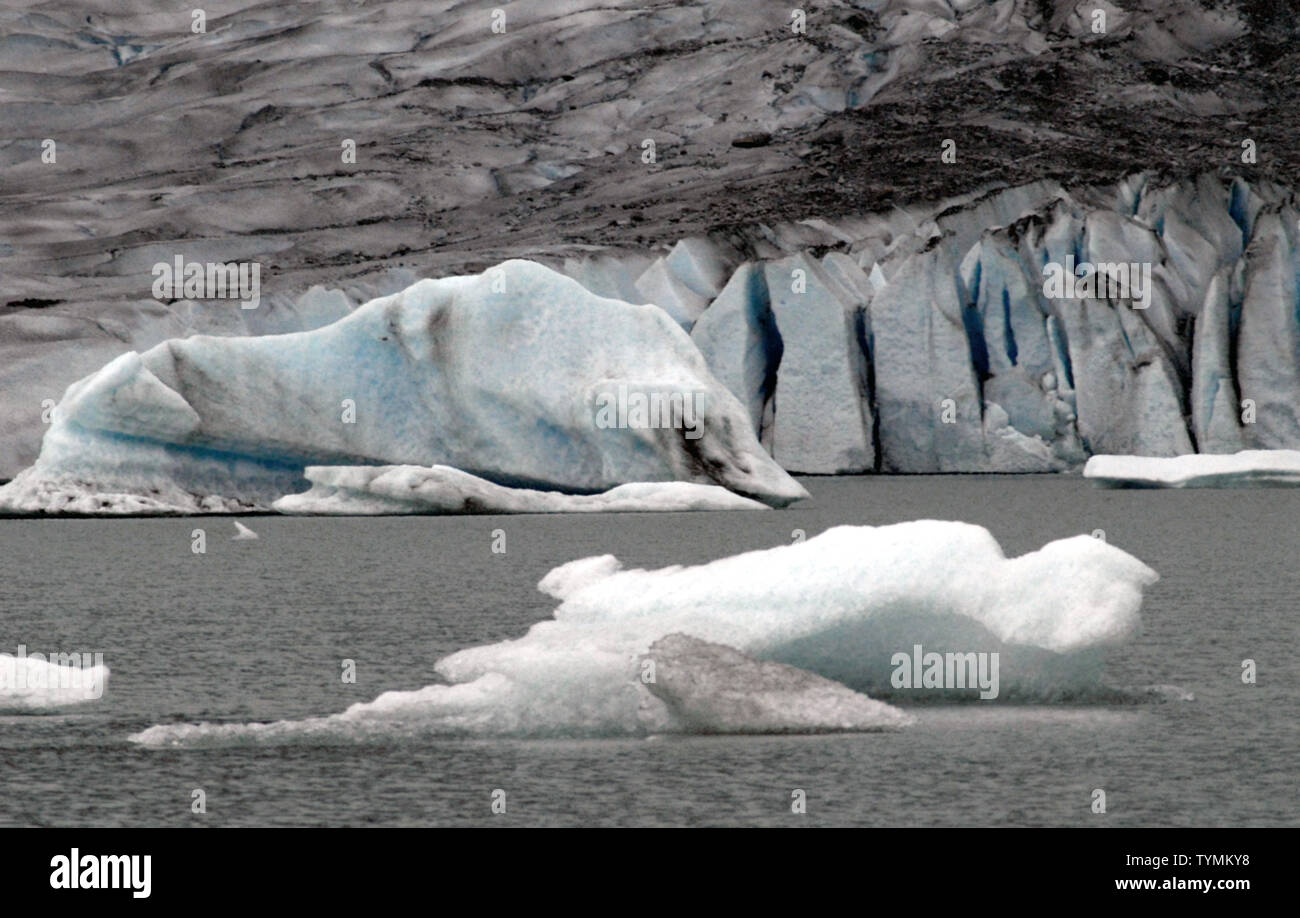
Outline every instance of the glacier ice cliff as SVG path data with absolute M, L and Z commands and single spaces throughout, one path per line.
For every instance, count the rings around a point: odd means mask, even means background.
M 267 509 L 277 498 L 305 489 L 307 465 L 449 465 L 498 484 L 579 493 L 599 492 L 624 483 L 678 481 L 717 485 L 777 506 L 807 495 L 761 448 L 742 405 L 714 378 L 686 333 L 659 308 L 599 298 L 576 282 L 536 263 L 513 259 L 479 275 L 421 281 L 401 292 L 371 301 L 340 320 L 313 331 L 257 337 L 171 339 L 141 354 L 130 351 L 69 388 L 58 404 L 36 463 L 0 490 L 0 507 L 25 512 L 152 513 Z M 626 394 L 691 400 L 691 429 L 667 408 L 654 424 L 628 413 L 602 424 L 599 409 Z
M 1007 558 L 989 531 L 970 524 L 927 520 L 879 527 L 841 525 L 800 543 L 736 555 L 700 565 L 626 571 L 612 555 L 579 559 L 547 573 L 538 588 L 561 601 L 552 619 L 537 623 L 521 638 L 462 650 L 438 661 L 434 669 L 448 683 L 389 693 L 331 716 L 266 724 L 187 724 L 155 726 L 132 737 L 139 743 L 163 746 L 381 734 L 396 731 L 459 735 L 581 736 L 713 731 L 730 732 L 887 728 L 904 725 L 899 710 L 877 703 L 879 695 L 950 700 L 971 695 L 963 689 L 898 691 L 892 686 L 893 656 L 919 644 L 937 653 L 999 653 L 1003 700 L 1049 701 L 1098 697 L 1107 652 L 1138 633 L 1143 590 L 1158 579 L 1154 570 L 1120 549 L 1086 535 L 1057 541 L 1017 558 Z M 785 669 L 760 666 L 740 655 L 823 677 L 869 697 L 861 700 Z
M 1300 447 L 1300 252 L 1296 195 L 1285 187 L 1211 174 L 1167 184 L 1137 173 L 1117 185 L 1069 189 L 1050 181 L 994 190 L 929 208 L 771 228 L 765 255 L 727 262 L 725 239 L 715 249 L 732 274 L 717 296 L 688 328 L 716 376 L 740 399 L 772 455 L 790 472 L 1034 472 L 1077 468 L 1093 453 L 1162 456 Z M 1141 302 L 1129 291 L 1099 290 L 1063 297 L 1045 287 L 1045 267 L 1088 263 L 1149 265 L 1150 288 Z M 601 262 L 605 278 L 616 278 L 618 266 L 607 257 Z

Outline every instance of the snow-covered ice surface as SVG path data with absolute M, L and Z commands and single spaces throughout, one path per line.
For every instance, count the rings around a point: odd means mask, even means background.
M 1154 571 L 1124 551 L 1086 535 L 1058 541 L 1010 560 L 987 530 L 970 524 L 928 520 L 879 527 L 839 526 L 801 543 L 741 554 L 700 565 L 625 571 L 613 556 L 586 558 L 553 569 L 538 588 L 562 601 L 551 620 L 536 624 L 521 638 L 459 651 L 439 661 L 434 670 L 448 682 L 406 692 L 391 692 L 335 715 L 267 724 L 190 724 L 154 726 L 132 737 L 147 745 L 242 742 L 333 735 L 348 737 L 395 731 L 441 734 L 548 736 L 636 735 L 724 728 L 729 732 L 775 728 L 781 719 L 775 701 L 747 709 L 736 699 L 750 692 L 770 700 L 791 691 L 784 729 L 795 729 L 794 719 L 817 730 L 844 717 L 845 695 L 823 693 L 815 685 L 686 643 L 670 642 L 654 654 L 656 666 L 668 666 L 669 686 L 652 691 L 644 680 L 644 659 L 655 643 L 673 633 L 724 646 L 754 659 L 787 664 L 874 696 L 891 693 L 892 656 L 921 644 L 928 652 L 999 652 L 1002 699 L 1043 701 L 1088 698 L 1099 692 L 1106 650 L 1137 634 L 1143 589 L 1159 579 Z M 925 689 L 907 693 L 910 699 L 928 692 L 934 701 L 971 695 Z M 898 712 L 881 707 L 877 726 L 899 726 Z
M 583 495 L 505 487 L 450 467 L 431 466 L 308 466 L 304 474 L 313 487 L 305 493 L 288 495 L 273 502 L 273 509 L 285 513 L 328 515 L 550 513 L 725 510 L 769 510 L 768 505 L 741 496 L 719 486 L 684 482 L 633 482 L 597 494 Z
M 110 673 L 109 668 L 101 663 L 83 665 L 81 661 L 61 661 L 0 653 L 0 713 L 48 711 L 89 703 L 102 698 Z
M 1082 474 L 1100 485 L 1111 487 L 1167 488 L 1215 487 L 1220 488 L 1285 486 L 1300 487 L 1300 450 L 1244 450 L 1230 455 L 1194 454 L 1172 457 L 1097 455 L 1090 458 Z
M 134 513 L 223 512 L 268 508 L 276 498 L 303 490 L 306 465 L 445 464 L 503 484 L 590 493 L 630 482 L 682 481 L 718 485 L 778 506 L 807 495 L 761 448 L 743 406 L 715 379 L 685 332 L 659 308 L 597 297 L 575 281 L 533 262 L 514 260 L 475 275 L 421 281 L 397 294 L 374 300 L 335 323 L 310 332 L 252 338 L 195 337 L 169 340 L 142 354 L 128 352 L 69 388 L 56 408 L 36 463 L 0 490 L 0 508 L 20 512 Z M 691 400 L 698 416 L 649 422 L 628 413 L 602 419 L 599 407 L 626 393 Z

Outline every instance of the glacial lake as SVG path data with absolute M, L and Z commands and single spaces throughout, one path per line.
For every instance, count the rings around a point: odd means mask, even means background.
M 100 651 L 113 673 L 105 698 L 67 713 L 0 715 L 0 824 L 77 826 L 258 825 L 1034 825 L 1217 826 L 1298 824 L 1300 640 L 1299 489 L 1103 491 L 1072 475 L 801 478 L 813 498 L 784 511 L 605 515 L 370 518 L 246 517 L 260 539 L 234 542 L 230 518 L 0 520 L 0 652 Z M 1163 579 L 1147 591 L 1141 636 L 1110 655 L 1106 681 L 1121 688 L 1170 683 L 1194 694 L 1196 700 L 1159 703 L 913 705 L 916 725 L 890 734 L 558 740 L 455 739 L 395 734 L 378 741 L 146 749 L 126 737 L 156 723 L 269 721 L 334 713 L 390 690 L 412 690 L 434 682 L 433 662 L 456 649 L 518 636 L 557 605 L 534 587 L 551 567 L 580 557 L 613 552 L 630 567 L 693 563 L 789 542 L 795 528 L 812 536 L 833 525 L 888 523 L 923 518 L 963 520 L 988 527 L 1010 557 L 1094 529 L 1157 570 Z M 207 531 L 207 554 L 191 553 L 193 529 Z M 356 661 L 355 685 L 339 678 L 343 659 Z M 807 813 L 790 812 L 795 789 L 806 792 Z M 506 814 L 492 814 L 492 793 L 506 791 Z M 1106 791 L 1106 813 L 1092 813 L 1093 790 Z M 1245 659 L 1256 661 L 1257 683 L 1241 681 Z M 206 814 L 190 812 L 195 788 L 204 791 Z M 497 529 L 505 531 L 506 552 L 491 551 Z

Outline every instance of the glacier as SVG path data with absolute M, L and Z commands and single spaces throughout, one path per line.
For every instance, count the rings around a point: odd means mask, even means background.
M 286 495 L 273 502 L 272 508 L 282 513 L 322 515 L 556 513 L 724 510 L 768 510 L 770 506 L 741 496 L 719 486 L 685 482 L 627 483 L 598 494 L 575 494 L 504 487 L 447 466 L 308 466 L 303 474 L 313 485 L 306 493 Z
M 745 406 L 762 443 L 786 469 L 800 473 L 1045 472 L 1078 469 L 1094 454 L 1170 456 L 1300 447 L 1300 313 L 1295 278 L 1300 271 L 1299 212 L 1294 192 L 1274 183 L 1211 174 L 1165 183 L 1137 172 L 1114 185 L 1068 188 L 1049 180 L 975 193 L 929 206 L 773 227 L 743 260 L 727 238 L 715 242 L 715 262 L 729 267 L 731 277 L 689 328 L 712 371 Z M 1151 265 L 1150 303 L 1143 309 L 1120 297 L 1048 298 L 1042 269 L 1069 260 L 1079 263 L 1137 262 Z M 617 275 L 617 258 L 602 261 L 604 272 Z
M 686 482 L 715 485 L 778 507 L 808 495 L 762 448 L 740 403 L 716 380 L 684 331 L 659 308 L 597 297 L 573 280 L 534 262 L 513 259 L 477 275 L 426 280 L 361 306 L 346 317 L 312 331 L 269 336 L 219 338 L 201 335 L 166 341 L 143 353 L 128 352 L 69 388 L 55 408 L 36 463 L 0 490 L 0 508 L 18 512 L 149 513 L 237 512 L 269 509 L 276 499 L 305 489 L 307 465 L 447 465 L 504 486 L 593 494 L 628 482 Z M 599 425 L 594 406 L 604 395 L 621 390 L 694 397 L 701 430 L 629 423 L 614 427 Z
M 1138 634 L 1143 590 L 1159 578 L 1151 568 L 1122 550 L 1087 535 L 1060 540 L 1017 558 L 1007 558 L 987 529 L 966 523 L 927 520 L 884 526 L 838 526 L 800 543 L 735 555 L 700 565 L 627 570 L 611 555 L 579 559 L 552 570 L 539 582 L 539 590 L 560 600 L 552 619 L 537 623 L 521 638 L 462 650 L 440 660 L 433 669 L 447 683 L 388 693 L 335 715 L 269 724 L 185 724 L 153 726 L 131 739 L 154 746 L 280 741 L 303 737 L 355 737 L 399 731 L 438 735 L 629 736 L 677 732 L 824 729 L 845 721 L 882 730 L 904 725 L 898 711 L 826 690 L 825 684 L 740 659 L 739 655 L 821 676 L 879 703 L 886 696 L 934 700 L 967 699 L 970 691 L 897 690 L 891 685 L 892 656 L 919 643 L 935 652 L 999 652 L 1003 700 L 1055 701 L 1099 696 L 1106 652 Z
M 1300 486 L 1300 450 L 1244 450 L 1230 455 L 1198 454 L 1168 457 L 1097 455 L 1090 458 L 1083 471 L 1083 476 L 1104 487 L 1164 488 Z
M 189 336 L 123 355 L 69 388 L 45 436 L 37 464 L 0 495 L 5 508 L 22 512 L 239 512 L 303 490 L 306 465 L 447 465 L 505 486 L 590 494 L 633 481 L 678 480 L 717 485 L 776 506 L 803 495 L 785 473 L 1069 472 L 1096 455 L 1172 456 L 1300 447 L 1299 211 L 1293 191 L 1274 183 L 1212 173 L 1170 182 L 1139 172 L 1113 185 L 1071 187 L 1047 179 L 878 212 L 685 237 L 663 252 L 614 250 L 539 258 L 557 269 L 513 260 L 478 276 L 424 281 L 350 311 L 348 296 L 320 291 L 281 322 L 311 324 L 310 336 L 264 334 L 280 325 L 257 326 L 259 338 Z M 690 445 L 572 430 L 574 409 L 598 383 L 700 387 L 715 405 L 709 455 L 693 456 Z M 1049 298 L 1044 291 L 1044 265 L 1138 261 L 1152 267 L 1147 309 L 1119 297 Z M 511 309 L 531 310 L 538 323 L 515 322 L 520 338 L 460 336 L 456 370 L 443 370 L 438 332 L 406 329 L 442 296 L 455 316 L 468 317 L 471 299 L 505 322 Z M 491 271 L 530 274 L 511 281 L 514 305 L 496 303 Z M 581 369 L 595 346 L 618 353 L 616 370 Z M 482 351 L 487 375 L 467 387 L 466 345 Z M 309 407 L 298 424 L 280 403 L 301 388 Z M 563 378 L 562 392 L 524 394 L 550 373 Z M 338 422 L 343 398 L 357 402 L 356 424 Z M 382 380 L 415 369 L 429 385 Z M 405 315 L 392 335 L 378 311 Z M 632 352 L 647 335 L 644 369 Z
M 0 652 L 0 712 L 28 713 L 38 711 L 57 710 L 102 699 L 111 671 L 98 658 L 92 663 L 88 655 L 69 655 L 78 658 L 73 662 L 61 661 L 56 654 L 47 659 L 41 654 L 28 655 L 25 651 L 15 655 Z

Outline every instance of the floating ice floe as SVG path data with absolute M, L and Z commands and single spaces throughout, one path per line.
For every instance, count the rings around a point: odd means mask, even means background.
M 921 688 L 902 693 L 892 684 L 896 655 L 920 645 L 939 654 L 998 653 L 1002 698 L 1035 701 L 1085 699 L 1100 691 L 1106 651 L 1137 634 L 1143 590 L 1159 577 L 1127 552 L 1085 535 L 1059 541 L 1009 560 L 987 529 L 959 522 L 920 521 L 880 527 L 840 526 L 798 544 L 750 552 L 699 565 L 625 571 L 614 556 L 587 557 L 553 569 L 538 588 L 562 601 L 551 620 L 538 623 L 519 639 L 462 650 L 439 661 L 434 670 L 449 683 L 390 693 L 332 716 L 267 724 L 191 724 L 155 726 L 132 738 L 148 745 L 240 742 L 328 736 L 352 737 L 406 732 L 449 735 L 598 736 L 707 731 L 738 732 L 895 728 L 907 720 L 897 709 L 829 690 L 823 682 L 760 665 L 758 661 L 778 663 L 836 681 L 848 691 L 915 699 L 969 699 L 974 691 Z
M 97 654 L 93 665 L 89 654 L 68 654 L 65 659 L 48 660 L 41 654 L 21 653 L 17 656 L 0 652 L 0 712 L 27 712 L 56 709 L 87 703 L 102 698 L 110 672 Z
M 115 514 L 234 512 L 268 508 L 277 498 L 305 489 L 304 469 L 310 465 L 444 464 L 504 485 L 578 493 L 594 493 L 630 482 L 686 482 L 719 486 L 778 507 L 808 495 L 760 446 L 742 404 L 714 377 L 688 335 L 662 309 L 598 297 L 573 280 L 533 262 L 512 260 L 478 275 L 420 281 L 400 293 L 373 300 L 331 325 L 297 334 L 223 338 L 202 335 L 166 341 L 142 354 L 129 352 L 69 388 L 55 409 L 37 461 L 0 490 L 0 508 L 21 512 Z
M 238 521 L 234 521 L 234 525 L 236 529 L 236 535 L 232 537 L 232 540 L 255 540 L 259 538 L 258 534 L 245 525 Z
M 685 482 L 653 482 L 624 484 L 598 494 L 583 495 L 505 487 L 450 467 L 388 466 L 308 466 L 304 475 L 313 485 L 308 492 L 281 497 L 271 506 L 282 513 L 325 515 L 557 513 L 722 510 L 764 510 L 770 507 L 717 486 Z
M 1229 455 L 1191 454 L 1174 457 L 1099 455 L 1090 457 L 1082 474 L 1102 486 L 1144 488 L 1223 488 L 1273 486 L 1300 486 L 1300 450 L 1245 450 Z

